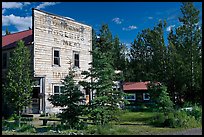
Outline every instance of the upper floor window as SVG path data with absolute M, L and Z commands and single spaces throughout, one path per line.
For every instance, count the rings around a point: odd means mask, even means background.
M 60 50 L 55 48 L 54 47 L 53 54 L 54 54 L 53 59 L 53 64 L 56 65 L 60 66 Z
M 3 58 L 2 56 L 2 68 L 5 69 L 7 68 L 7 61 L 8 63 L 7 56 L 7 52 L 6 52 L 2 54 Z
M 78 67 L 79 69 L 79 52 L 74 51 L 74 67 Z

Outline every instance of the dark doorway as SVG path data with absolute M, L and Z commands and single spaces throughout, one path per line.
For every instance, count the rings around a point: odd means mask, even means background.
M 39 96 L 40 91 L 40 87 L 33 87 L 32 103 L 32 112 L 33 114 L 37 114 L 41 113 L 39 112 L 40 108 L 40 100 L 38 94 Z

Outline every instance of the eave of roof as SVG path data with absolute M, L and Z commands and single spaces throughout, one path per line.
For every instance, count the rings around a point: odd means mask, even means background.
M 3 36 L 2 37 L 2 49 L 7 49 L 15 47 L 17 41 L 22 40 L 25 42 L 25 46 L 26 45 L 32 42 L 33 40 L 33 31 L 31 30 L 26 30 L 24 31 L 23 31 L 7 35 Z
M 137 90 L 135 91 L 142 90 L 147 90 L 148 89 L 147 84 L 150 82 L 125 82 L 123 85 L 123 90 L 126 91 L 134 91 Z

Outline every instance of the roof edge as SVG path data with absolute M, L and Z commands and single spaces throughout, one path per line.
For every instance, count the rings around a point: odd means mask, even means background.
M 81 24 L 82 24 L 88 27 L 92 28 L 92 26 L 90 25 L 85 24 L 81 22 L 74 20 L 76 19 L 73 20 L 69 19 L 64 16 L 55 14 L 45 11 L 34 8 L 32 8 L 32 11 L 36 10 L 50 15 L 60 17 L 67 20 Z
M 3 37 L 15 34 L 20 33 L 31 30 L 33 29 L 27 29 L 29 30 L 25 30 L 17 32 L 10 34 L 2 36 Z

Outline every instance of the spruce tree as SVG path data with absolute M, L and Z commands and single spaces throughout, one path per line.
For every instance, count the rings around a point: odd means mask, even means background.
M 6 35 L 7 35 L 11 34 L 8 29 L 8 27 L 6 27 Z
M 92 54 L 93 59 L 92 66 L 89 70 L 82 73 L 85 77 L 85 79 L 89 78 L 93 79 L 89 82 L 83 81 L 80 82 L 83 87 L 90 87 L 89 85 L 91 85 L 91 90 L 94 94 L 94 96 L 90 103 L 89 108 L 90 119 L 93 120 L 94 124 L 103 125 L 108 124 L 111 120 L 115 119 L 115 113 L 118 109 L 118 105 L 122 103 L 123 103 L 122 96 L 122 92 L 118 90 L 113 90 L 114 85 L 114 81 L 118 81 L 117 80 L 112 63 L 114 62 L 111 58 L 111 52 L 107 49 L 111 49 L 112 44 L 111 37 L 108 36 L 112 36 L 108 30 L 107 26 L 103 26 L 101 30 L 99 35 L 100 37 L 101 38 L 93 37 L 96 38 L 93 43 L 93 47 Z M 109 33 L 104 33 L 107 32 Z
M 201 62 L 202 57 L 201 53 L 202 47 L 202 29 L 198 23 L 199 23 L 199 10 L 197 10 L 194 6 L 192 2 L 183 2 L 181 7 L 182 17 L 179 17 L 179 21 L 181 22 L 181 27 L 180 25 L 177 29 L 176 27 L 175 33 L 171 32 L 169 39 L 170 44 L 173 45 L 178 54 L 176 55 L 181 57 L 181 60 L 178 60 L 183 64 L 179 63 L 183 66 L 177 67 L 176 71 L 181 74 L 180 75 L 176 74 L 176 78 L 181 80 L 182 82 L 177 89 L 181 89 L 180 90 L 179 94 L 188 101 L 194 102 L 200 100 L 201 102 L 201 98 L 202 76 L 202 66 L 201 68 L 202 60 Z
M 83 107 L 85 106 L 80 103 L 84 100 L 83 95 L 83 93 L 79 90 L 79 86 L 74 79 L 74 71 L 70 69 L 69 73 L 70 74 L 66 76 L 62 83 L 63 85 L 61 88 L 61 93 L 52 95 L 50 97 L 48 100 L 56 107 L 62 107 L 62 113 L 60 113 L 60 118 L 62 119 L 62 123 L 63 123 L 69 128 L 76 128 L 79 124 L 79 116 L 83 115 Z

